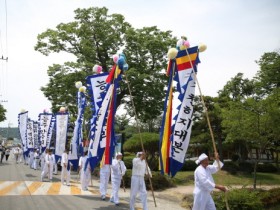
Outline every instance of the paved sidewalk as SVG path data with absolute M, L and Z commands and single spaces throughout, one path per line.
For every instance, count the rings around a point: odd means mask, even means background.
M 148 209 L 151 210 L 183 210 L 187 209 L 180 206 L 183 196 L 183 194 L 176 192 L 176 188 L 172 188 L 164 191 L 156 191 L 154 192 L 156 204 L 157 204 L 157 207 L 155 207 L 154 198 L 153 200 L 152 192 L 148 190 Z M 120 188 L 119 194 L 120 200 L 121 205 L 122 203 L 127 205 L 129 204 L 130 194 L 130 189 L 126 189 L 125 193 L 124 190 Z M 90 192 L 91 190 L 98 191 L 99 189 L 99 180 L 94 177 L 92 182 L 93 186 L 90 186 L 89 188 Z M 141 200 L 140 200 L 139 196 L 137 196 L 136 203 L 136 208 L 137 210 L 141 210 L 142 208 Z M 109 199 L 111 191 L 111 184 L 109 184 L 107 198 L 105 202 L 109 202 Z M 71 178 L 76 182 L 77 178 L 72 178 L 76 175 L 72 175 Z M 192 188 L 191 190 L 190 188 L 191 192 L 192 194 Z

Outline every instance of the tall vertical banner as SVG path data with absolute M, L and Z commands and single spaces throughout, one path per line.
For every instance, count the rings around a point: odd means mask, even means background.
M 40 146 L 42 147 L 42 151 L 44 151 L 47 145 L 47 140 L 49 135 L 51 122 L 52 118 L 52 114 L 50 113 L 40 113 L 38 118 L 39 126 L 39 136 Z
M 86 100 L 85 93 L 80 91 L 78 91 L 77 95 L 77 99 L 78 111 L 77 118 L 75 122 L 75 125 L 73 135 L 73 143 L 80 145 L 83 139 L 82 129 L 84 117 L 84 112 L 86 105 Z
M 18 124 L 20 136 L 23 149 L 24 153 L 25 152 L 28 150 L 27 145 L 27 126 L 28 116 L 28 112 L 25 112 L 18 114 Z
M 47 135 L 46 148 L 49 149 L 52 142 L 55 143 L 56 139 L 55 127 L 56 125 L 56 117 L 54 116 L 52 116 L 50 125 L 49 130 Z
M 55 125 L 56 132 L 55 130 L 56 134 L 55 151 L 55 155 L 57 156 L 61 156 L 65 149 L 67 136 L 67 132 L 69 117 L 68 113 L 57 113 L 56 116 L 56 127 Z
M 94 134 L 94 128 L 97 115 L 100 104 L 101 103 L 102 103 L 103 98 L 102 100 L 101 94 L 105 94 L 106 88 L 106 84 L 107 86 L 106 80 L 108 76 L 108 73 L 101 73 L 103 74 L 99 74 L 88 76 L 86 79 L 86 81 L 88 89 L 89 94 L 91 97 L 92 117 L 91 122 L 91 126 L 90 130 L 91 130 L 90 136 L 92 137 Z
M 28 149 L 33 149 L 34 147 L 34 138 L 33 125 L 33 121 L 29 119 L 28 118 L 27 125 L 27 145 Z
M 163 118 L 160 133 L 160 166 L 162 174 L 167 173 L 173 177 L 182 167 L 185 160 L 185 156 L 189 145 L 192 125 L 193 105 L 193 101 L 195 93 L 195 75 L 197 71 L 197 65 L 200 61 L 198 55 L 198 46 L 179 51 L 175 59 L 170 60 L 168 68 L 169 76 L 170 76 L 167 95 L 165 101 Z M 179 92 L 179 98 L 180 104 L 177 109 L 179 113 L 172 119 L 172 80 L 177 81 L 177 89 Z M 173 120 L 176 122 L 172 125 Z
M 92 103 L 94 107 L 94 117 L 92 129 L 92 134 L 89 149 L 88 161 L 90 162 L 92 170 L 101 160 L 101 166 L 104 164 L 111 164 L 114 153 L 116 143 L 114 127 L 116 109 L 117 91 L 121 77 L 121 73 L 126 70 L 128 67 L 125 61 L 125 56 L 122 54 L 120 54 L 116 61 L 116 66 L 115 64 L 108 75 L 102 75 L 94 77 L 88 78 L 87 81 L 91 80 L 90 82 L 92 90 Z M 105 79 L 107 76 L 106 81 L 100 79 L 101 78 Z M 105 82 L 106 82 L 106 89 L 105 86 Z M 125 64 L 127 67 L 126 69 Z
M 33 121 L 33 130 L 34 144 L 34 148 L 37 149 L 39 148 L 39 140 L 38 136 L 39 138 L 38 133 L 39 129 L 39 125 L 37 121 Z

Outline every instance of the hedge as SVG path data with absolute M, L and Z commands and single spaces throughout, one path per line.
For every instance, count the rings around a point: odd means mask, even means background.
M 151 179 L 154 191 L 155 190 L 161 190 L 169 188 L 174 186 L 170 178 L 164 175 L 162 175 L 158 172 L 152 172 L 152 177 Z M 132 170 L 127 170 L 126 173 L 123 178 L 125 185 L 126 188 L 130 188 L 131 182 L 131 180 Z M 150 190 L 150 184 L 149 180 L 147 176 L 145 176 L 145 181 L 147 190 Z
M 234 189 L 227 192 L 227 198 L 230 210 L 257 210 L 268 209 L 272 207 L 280 205 L 280 188 L 276 188 L 268 190 L 259 190 L 247 189 L 244 188 L 240 189 Z M 217 208 L 217 210 L 226 210 L 225 195 L 224 193 L 220 192 L 214 192 L 213 197 L 214 200 Z
M 263 205 L 257 191 L 255 191 L 247 189 L 234 189 L 226 193 L 218 192 L 214 192 L 213 197 L 217 210 L 226 210 L 226 197 L 227 195 L 227 199 L 230 210 L 261 210 L 263 209 Z
M 185 161 L 181 169 L 181 171 L 194 171 L 197 167 L 198 166 L 195 162 L 195 161 L 188 160 L 186 161 Z

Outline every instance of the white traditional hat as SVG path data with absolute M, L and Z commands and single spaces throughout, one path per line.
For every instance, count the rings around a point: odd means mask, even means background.
M 122 153 L 120 152 L 118 152 L 114 155 L 117 157 L 118 156 L 122 156 Z
M 197 163 L 195 164 L 198 164 L 205 159 L 209 157 L 204 153 L 202 153 L 195 162 Z
M 136 157 L 138 157 L 144 153 L 142 152 L 137 152 Z

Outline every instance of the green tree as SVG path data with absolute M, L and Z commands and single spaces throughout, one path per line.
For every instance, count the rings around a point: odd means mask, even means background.
M 276 88 L 280 88 L 280 55 L 279 51 L 277 52 L 272 52 L 264 53 L 259 60 L 260 61 L 256 61 L 258 65 L 259 63 L 260 69 L 256 75 L 256 79 L 262 84 L 259 84 L 259 85 L 263 91 L 263 92 L 268 94 Z
M 243 75 L 243 73 L 238 73 L 235 77 L 231 78 L 231 80 L 226 83 L 222 90 L 218 91 L 219 97 L 220 99 L 224 98 L 229 99 L 235 101 L 243 100 L 252 95 L 254 90 L 254 84 L 253 80 L 250 80 L 246 78 L 244 80 Z
M 130 67 L 126 74 L 130 85 L 138 117 L 143 123 L 148 123 L 151 132 L 155 126 L 154 119 L 159 116 L 164 96 L 165 77 L 162 71 L 166 66 L 166 53 L 170 46 L 174 45 L 175 40 L 172 36 L 170 31 L 163 32 L 155 27 L 145 27 L 141 29 L 133 29 L 130 24 L 126 22 L 123 16 L 119 14 L 108 15 L 108 8 L 97 8 L 79 9 L 75 10 L 75 21 L 68 23 L 62 23 L 57 26 L 55 30 L 49 29 L 38 35 L 38 40 L 35 49 L 45 55 L 52 53 L 66 52 L 74 55 L 78 59 L 74 62 L 67 62 L 62 66 L 55 64 L 49 68 L 48 72 L 50 79 L 49 83 L 41 89 L 46 96 L 51 102 L 54 109 L 63 104 L 67 105 L 74 114 L 75 112 L 75 88 L 69 85 L 74 85 L 75 81 L 84 81 L 85 76 L 92 74 L 92 67 L 96 64 L 100 64 L 105 72 L 109 71 L 113 63 L 112 57 L 118 50 L 122 49 L 127 58 L 127 62 Z M 128 88 L 125 80 L 120 86 L 117 105 L 124 103 L 126 108 L 131 116 L 135 114 L 130 100 Z M 56 91 L 59 86 L 60 90 Z
M 1 103 L 0 105 L 0 122 L 4 121 L 5 119 L 6 121 L 6 115 L 5 117 L 6 110 L 2 105 Z
M 159 135 L 158 133 L 154 133 L 144 132 L 145 133 L 135 134 L 129 139 L 125 142 L 124 146 L 124 150 L 128 152 L 132 152 L 135 153 L 141 151 L 142 151 L 141 138 L 143 143 L 145 151 L 147 156 L 146 157 L 150 167 L 153 170 L 157 168 L 158 166 L 158 160 L 159 140 Z
M 268 112 L 269 116 L 269 123 L 271 128 L 269 134 L 270 136 L 271 148 L 276 154 L 276 164 L 279 171 L 279 155 L 280 137 L 280 133 L 279 135 L 280 130 L 279 126 L 280 126 L 279 120 L 280 112 L 279 108 L 280 106 L 280 55 L 279 51 L 265 53 L 261 57 L 257 62 L 261 68 L 257 73 L 256 79 L 257 83 L 257 91 L 260 96 L 264 99 L 267 107 L 269 107 Z

